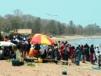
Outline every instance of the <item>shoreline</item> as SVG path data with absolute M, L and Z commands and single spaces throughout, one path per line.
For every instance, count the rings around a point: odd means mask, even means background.
M 59 36 L 53 37 L 51 38 L 57 41 L 61 40 L 66 41 L 68 41 L 78 39 L 86 39 L 84 38 L 88 39 L 86 38 L 97 39 L 101 39 L 101 36 L 84 36 L 78 35 L 75 35 L 71 36 Z

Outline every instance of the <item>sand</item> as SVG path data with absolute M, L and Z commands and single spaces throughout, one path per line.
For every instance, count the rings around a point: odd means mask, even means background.
M 73 64 L 69 66 L 65 65 L 58 64 L 52 63 L 34 63 L 35 66 L 29 66 L 25 64 L 26 65 L 20 66 L 12 66 L 11 62 L 9 62 L 6 60 L 0 60 L 0 76 L 63 76 L 62 73 L 62 72 L 64 69 L 64 67 L 67 71 L 67 75 L 64 76 L 101 76 L 101 68 L 100 70 L 94 69 L 92 65 L 89 63 L 81 63 L 81 65 L 79 66 L 77 66 Z

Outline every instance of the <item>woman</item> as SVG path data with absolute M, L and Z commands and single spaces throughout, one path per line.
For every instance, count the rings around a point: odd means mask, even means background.
M 91 64 L 94 64 L 95 60 L 95 54 L 94 45 L 91 45 L 90 50 L 90 60 Z
M 80 47 L 79 45 L 76 49 L 75 56 L 75 61 L 76 65 L 80 65 L 81 56 L 81 52 Z

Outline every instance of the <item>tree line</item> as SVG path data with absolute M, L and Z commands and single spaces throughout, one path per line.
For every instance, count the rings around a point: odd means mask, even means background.
M 71 22 L 70 20 L 68 24 L 59 22 L 59 21 L 52 20 L 42 19 L 39 17 L 35 17 L 31 15 L 23 14 L 19 11 L 17 10 L 13 12 L 15 13 L 13 14 L 7 14 L 4 16 L 0 16 L 0 31 L 10 32 L 11 30 L 22 29 L 32 29 L 32 32 L 35 33 L 44 33 L 52 35 L 100 35 L 101 31 L 101 30 L 100 26 L 95 23 L 93 24 L 89 24 L 84 27 L 83 26 L 79 24 L 79 25 L 74 24 L 74 23 L 71 19 Z

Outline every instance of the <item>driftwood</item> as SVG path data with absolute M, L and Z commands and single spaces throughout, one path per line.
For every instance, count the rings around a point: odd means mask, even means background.
M 68 61 L 64 60 L 59 61 L 64 65 L 68 65 Z
M 38 60 L 38 58 L 34 57 L 26 57 L 24 60 L 27 62 L 35 62 L 33 61 Z
M 52 62 L 57 63 L 58 61 L 54 59 L 46 58 L 44 60 L 43 58 L 43 63 Z

